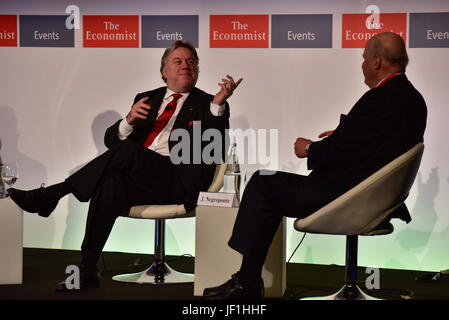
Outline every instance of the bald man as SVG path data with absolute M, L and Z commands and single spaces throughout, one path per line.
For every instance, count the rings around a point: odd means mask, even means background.
M 217 287 L 204 289 L 203 299 L 208 300 L 231 299 L 263 299 L 264 291 L 261 276 L 262 269 L 269 247 L 283 217 L 304 218 L 338 197 L 382 167 L 423 140 L 426 125 L 427 109 L 424 99 L 408 80 L 405 74 L 408 58 L 403 39 L 399 35 L 392 33 L 383 33 L 375 36 L 368 41 L 364 50 L 362 68 L 366 84 L 370 89 L 360 98 L 347 115 L 341 115 L 338 127 L 334 130 L 326 131 L 319 135 L 322 140 L 316 141 L 300 137 L 294 144 L 294 152 L 298 158 L 307 158 L 308 169 L 313 171 L 307 176 L 283 172 L 268 175 L 261 171 L 253 175 L 246 188 L 228 245 L 243 255 L 242 264 L 239 271 L 233 275 L 229 281 Z M 399 218 L 409 223 L 411 218 L 405 205 L 394 212 L 388 219 Z

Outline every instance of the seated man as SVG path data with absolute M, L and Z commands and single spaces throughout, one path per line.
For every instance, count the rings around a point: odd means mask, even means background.
M 96 267 L 97 261 L 118 216 L 127 216 L 131 206 L 149 204 L 164 204 L 183 203 L 187 212 L 195 207 L 199 192 L 207 189 L 212 181 L 215 169 L 215 164 L 198 163 L 194 162 L 175 164 L 171 161 L 170 152 L 176 142 L 169 138 L 174 129 L 184 129 L 192 141 L 193 126 L 201 125 L 202 131 L 212 128 L 218 130 L 222 135 L 229 127 L 229 107 L 226 101 L 233 93 L 242 80 L 235 82 L 230 75 L 219 83 L 220 89 L 214 97 L 195 87 L 199 70 L 198 66 L 199 60 L 195 48 L 189 43 L 176 41 L 172 46 L 166 49 L 162 57 L 160 71 L 167 86 L 138 94 L 127 116 L 107 129 L 105 136 L 105 144 L 110 149 L 90 162 L 63 182 L 44 188 L 27 191 L 18 190 L 12 188 L 8 190 L 16 204 L 26 211 L 48 217 L 56 207 L 60 198 L 72 192 L 79 201 L 90 201 L 85 234 L 81 249 L 83 254 L 80 266 L 80 289 L 96 287 L 100 284 Z M 61 282 L 56 290 L 66 291 L 65 282 Z M 188 152 L 190 158 L 193 153 L 191 148 L 180 152 Z M 180 158 L 185 159 L 181 153 Z
M 427 110 L 425 102 L 421 95 L 408 80 L 404 73 L 408 62 L 404 41 L 399 35 L 392 33 L 381 33 L 368 40 L 364 51 L 362 68 L 366 83 L 371 89 L 363 95 L 346 116 L 342 114 L 338 127 L 333 131 L 327 131 L 319 136 L 325 139 L 316 142 L 299 137 L 294 144 L 294 152 L 300 158 L 308 157 L 307 163 L 312 172 L 307 176 L 281 172 L 271 175 L 265 175 L 261 172 L 254 174 L 246 188 L 228 245 L 243 255 L 242 263 L 239 271 L 225 284 L 204 290 L 203 299 L 207 300 L 230 299 L 259 299 L 263 297 L 263 282 L 261 278 L 262 269 L 269 247 L 283 217 L 304 218 L 338 197 L 356 185 L 389 162 L 422 141 L 426 125 Z M 411 219 L 404 205 L 400 210 L 393 213 L 392 217 L 397 217 L 409 222 Z

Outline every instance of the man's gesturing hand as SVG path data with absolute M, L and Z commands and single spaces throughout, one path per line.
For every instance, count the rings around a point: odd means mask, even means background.
M 138 102 L 133 105 L 129 113 L 127 114 L 126 119 L 129 125 L 135 125 L 139 118 L 140 119 L 146 119 L 147 117 L 148 111 L 151 107 L 150 103 L 148 102 L 144 102 L 147 101 L 149 97 L 145 97 L 141 99 Z
M 234 80 L 231 76 L 227 75 L 227 79 L 222 79 L 222 82 L 217 84 L 221 87 L 221 88 L 218 93 L 214 96 L 213 103 L 218 105 L 222 105 L 233 93 L 235 89 L 239 86 L 243 79 L 241 77 L 236 83 Z
M 294 149 L 296 156 L 300 158 L 304 158 L 308 156 L 308 152 L 306 150 L 306 146 L 314 141 L 307 139 L 303 138 L 299 137 L 301 138 L 297 138 L 294 145 Z
M 320 138 L 329 137 L 333 134 L 334 130 L 330 130 L 326 131 L 322 133 L 318 136 Z

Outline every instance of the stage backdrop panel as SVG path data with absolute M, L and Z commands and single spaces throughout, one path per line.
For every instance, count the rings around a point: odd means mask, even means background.
M 387 236 L 361 239 L 359 264 L 389 268 L 437 271 L 449 267 L 447 244 L 449 240 L 449 134 L 447 129 L 449 90 L 448 12 L 449 2 L 445 0 L 419 0 L 375 1 L 381 15 L 378 22 L 373 11 L 366 13 L 369 1 L 297 0 L 259 1 L 249 0 L 215 1 L 147 0 L 118 2 L 77 0 L 79 29 L 64 29 L 67 1 L 6 1 L 0 2 L 0 68 L 2 76 L 0 88 L 0 154 L 3 161 L 19 162 L 20 175 L 16 187 L 28 189 L 59 182 L 105 150 L 102 140 L 105 129 L 128 112 L 136 93 L 164 85 L 159 72 L 160 60 L 167 39 L 191 40 L 198 48 L 200 71 L 198 87 L 213 94 L 217 92 L 220 79 L 228 74 L 245 79 L 231 99 L 231 128 L 277 130 L 278 147 L 268 143 L 245 146 L 246 153 L 255 154 L 264 147 L 276 151 L 276 157 L 267 165 L 260 156 L 254 164 L 242 163 L 243 174 L 267 167 L 307 175 L 306 161 L 295 158 L 292 143 L 300 136 L 316 139 L 321 132 L 336 128 L 341 113 L 346 113 L 366 90 L 361 69 L 363 46 L 367 38 L 378 30 L 394 29 L 406 40 L 410 61 L 406 74 L 426 100 L 429 111 L 424 155 L 417 179 L 407 200 L 413 220 L 410 224 L 394 220 L 395 232 Z M 79 249 L 83 236 L 88 204 L 78 202 L 72 195 L 63 199 L 53 214 L 46 219 L 30 214 L 24 214 L 24 246 L 29 247 Z M 104 250 L 113 251 L 153 253 L 153 222 L 119 218 Z M 292 262 L 323 264 L 344 264 L 345 238 L 341 236 L 308 235 Z M 181 219 L 167 222 L 167 255 L 194 254 L 194 219 Z M 287 258 L 292 253 L 303 234 L 292 230 L 293 219 L 287 219 Z

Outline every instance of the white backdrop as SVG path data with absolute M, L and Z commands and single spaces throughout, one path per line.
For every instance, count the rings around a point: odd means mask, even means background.
M 1 1 L 0 14 L 64 14 L 66 5 L 77 4 L 83 14 L 125 14 L 152 15 L 199 14 L 199 36 L 200 76 L 197 86 L 211 93 L 218 91 L 217 81 L 226 74 L 245 79 L 231 99 L 231 128 L 279 129 L 279 169 L 307 175 L 306 161 L 297 159 L 293 153 L 293 143 L 298 136 L 316 139 L 318 134 L 337 125 L 340 113 L 346 113 L 366 90 L 361 70 L 362 49 L 341 49 L 341 13 L 364 13 L 367 4 L 377 4 L 383 12 L 449 12 L 449 1 L 296 1 L 292 0 L 270 1 L 118 1 Z M 1 85 L 0 90 L 0 154 L 4 162 L 15 161 L 20 164 L 20 176 L 17 188 L 37 188 L 43 182 L 50 184 L 62 181 L 70 173 L 106 149 L 102 143 L 104 130 L 127 112 L 136 93 L 163 85 L 159 72 L 159 64 L 163 49 L 118 49 L 82 48 L 82 34 L 80 30 L 75 33 L 75 48 L 0 48 Z M 449 154 L 447 144 L 449 137 L 447 127 L 449 92 L 449 52 L 447 48 L 435 49 L 409 49 L 410 63 L 406 74 L 426 100 L 429 112 L 425 142 L 426 148 L 417 180 L 407 201 L 413 220 L 409 225 L 394 219 L 395 232 L 387 236 L 360 239 L 359 264 L 391 268 L 438 271 L 449 267 L 447 245 L 449 241 Z M 333 14 L 333 48 L 326 49 L 209 49 L 209 14 L 304 14 L 308 13 Z M 47 219 L 25 213 L 24 228 L 24 247 L 80 249 L 88 205 L 79 203 L 72 195 L 63 199 L 53 214 Z M 111 251 L 153 253 L 153 222 L 119 218 L 104 250 Z M 343 264 L 345 239 L 339 236 L 308 235 L 292 261 L 321 264 Z M 194 254 L 194 219 L 167 222 L 167 254 Z M 303 235 L 291 229 L 293 220 L 288 219 L 287 258 Z

